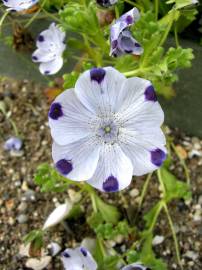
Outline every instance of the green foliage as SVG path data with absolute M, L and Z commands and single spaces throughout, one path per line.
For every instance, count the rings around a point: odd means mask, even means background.
M 32 247 L 34 250 L 38 250 L 42 248 L 43 246 L 43 231 L 39 230 L 33 230 L 27 234 L 23 239 L 23 241 L 24 241 L 26 245 L 30 243 L 31 243 Z
M 34 178 L 36 184 L 39 185 L 42 192 L 62 192 L 66 190 L 68 186 L 73 182 L 65 178 L 58 174 L 54 168 L 47 164 L 41 164 L 37 169 L 35 176 L 35 180 Z
M 102 216 L 103 220 L 110 223 L 115 224 L 117 223 L 120 217 L 120 214 L 116 206 L 110 205 L 106 203 L 98 197 L 99 196 L 94 195 L 95 201 L 96 206 L 98 210 Z
M 145 265 L 146 265 L 152 269 L 159 270 L 167 270 L 167 266 L 166 265 L 161 259 L 157 259 L 153 251 L 152 246 L 152 234 L 149 234 L 146 239 L 147 240 L 144 240 L 143 244 L 140 250 L 129 250 L 127 253 L 127 262 L 130 264 L 136 262 L 141 262 Z
M 132 229 L 129 227 L 128 223 L 124 220 L 125 221 L 121 221 L 115 226 L 114 227 L 112 223 L 99 224 L 95 229 L 96 234 L 98 237 L 102 237 L 103 239 L 110 240 L 114 239 L 118 236 L 121 235 L 127 237 L 130 233 Z
M 165 195 L 165 199 L 168 203 L 169 202 L 174 199 L 182 199 L 187 200 L 191 198 L 191 194 L 189 185 L 187 183 L 180 181 L 171 173 L 164 167 L 163 166 L 160 170 L 160 172 L 161 178 L 164 184 L 166 192 Z
M 63 88 L 66 89 L 73 88 L 75 85 L 76 80 L 78 79 L 79 73 L 78 73 L 74 71 L 73 72 L 66 74 L 63 75 L 64 82 L 63 84 Z

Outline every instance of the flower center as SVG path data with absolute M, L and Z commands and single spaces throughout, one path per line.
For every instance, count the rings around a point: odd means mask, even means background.
M 100 141 L 106 143 L 110 143 L 112 144 L 117 141 L 118 134 L 118 130 L 117 123 L 116 123 L 112 120 L 104 120 L 102 119 L 98 124 L 96 130 L 96 136 L 99 140 Z

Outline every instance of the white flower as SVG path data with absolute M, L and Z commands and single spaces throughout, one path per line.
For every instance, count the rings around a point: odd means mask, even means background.
M 45 230 L 53 226 L 54 226 L 62 221 L 68 214 L 72 208 L 72 204 L 69 202 L 65 202 L 67 203 L 61 204 L 57 207 L 54 210 L 48 217 L 43 227 L 43 230 Z
M 18 11 L 22 11 L 30 8 L 35 5 L 38 1 L 39 0 L 20 0 L 22 1 L 16 0 L 3 0 L 4 5 L 8 7 L 8 10 Z
M 152 270 L 149 268 L 144 266 L 140 263 L 135 263 L 128 265 L 122 268 L 121 270 Z
M 133 175 L 139 176 L 153 171 L 161 166 L 166 157 L 165 137 L 160 127 L 164 119 L 164 114 L 157 100 L 154 89 L 150 81 L 136 77 L 128 79 L 112 67 L 95 68 L 82 74 L 77 81 L 74 89 L 67 90 L 58 96 L 52 104 L 49 113 L 49 123 L 53 140 L 52 156 L 58 171 L 63 175 L 73 180 L 78 181 L 86 180 L 89 184 L 102 191 L 113 192 L 126 188 L 130 183 Z
M 83 247 L 78 247 L 80 248 L 72 249 L 67 249 L 62 253 L 62 257 L 61 257 L 64 267 L 65 270 L 96 270 L 97 268 L 97 264 L 90 253 L 87 249 Z
M 64 43 L 65 35 L 65 33 L 60 30 L 55 24 L 56 23 L 52 23 L 47 30 L 45 30 L 39 34 L 36 44 L 37 48 L 33 54 L 31 59 L 35 62 L 40 62 L 39 69 L 41 73 L 47 75 L 51 75 L 57 73 L 61 68 L 63 64 L 63 60 L 62 55 L 66 47 Z

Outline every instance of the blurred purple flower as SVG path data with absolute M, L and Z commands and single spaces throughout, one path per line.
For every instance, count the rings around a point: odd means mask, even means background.
M 16 137 L 11 137 L 5 142 L 4 147 L 4 149 L 9 151 L 13 150 L 15 151 L 19 151 L 22 147 L 22 140 L 20 138 Z
M 82 269 L 91 270 L 96 270 L 97 268 L 97 264 L 91 254 L 86 248 L 82 247 L 79 247 L 75 249 L 69 249 L 71 248 L 66 249 L 62 254 L 61 260 L 62 260 L 64 267 L 65 270 L 84 270 Z
M 117 0 L 96 0 L 97 4 L 103 7 L 107 8 L 117 3 L 119 1 Z
M 51 24 L 48 29 L 42 31 L 38 37 L 36 44 L 37 48 L 32 55 L 32 60 L 35 62 L 40 63 L 39 68 L 40 72 L 45 75 L 52 75 L 56 73 L 62 68 L 63 64 L 63 59 L 62 55 L 66 47 L 64 43 L 65 37 L 65 33 L 62 31 L 60 29 L 55 23 L 51 23 Z
M 17 11 L 22 11 L 30 8 L 35 5 L 38 1 L 39 0 L 20 0 L 22 1 L 16 0 L 3 0 L 3 4 L 9 8 L 6 10 Z
M 110 55 L 115 57 L 120 56 L 127 53 L 137 55 L 139 55 L 143 53 L 143 49 L 139 43 L 133 38 L 131 32 L 129 31 L 129 27 L 135 23 L 140 17 L 140 14 L 137 8 L 133 8 L 133 9 L 124 14 L 111 26 L 110 35 L 111 48 Z

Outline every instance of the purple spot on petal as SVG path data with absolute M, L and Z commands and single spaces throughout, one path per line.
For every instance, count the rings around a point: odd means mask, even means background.
M 115 178 L 115 177 L 111 175 L 111 176 L 108 177 L 103 184 L 103 190 L 107 192 L 114 192 L 118 191 L 119 187 L 119 184 L 117 178 Z
M 113 50 L 114 49 L 117 47 L 118 44 L 118 41 L 117 40 L 113 40 L 111 44 Z
M 47 75 L 50 74 L 50 70 L 49 72 L 48 70 L 43 73 Z
M 68 252 L 67 254 L 67 251 L 64 251 L 62 254 L 62 256 L 66 258 L 70 258 L 71 257 Z
M 38 59 L 38 57 L 34 56 L 32 56 L 32 60 L 37 61 Z
M 151 151 L 151 162 L 155 165 L 159 167 L 160 167 L 166 158 L 166 153 L 160 149 L 156 149 L 156 150 Z
M 135 43 L 135 47 L 141 48 L 140 47 L 142 46 L 138 43 Z
M 106 72 L 104 69 L 100 68 L 94 68 L 90 70 L 90 74 L 91 80 L 97 81 L 99 84 L 102 82 L 105 76 Z
M 56 102 L 54 104 L 53 102 L 50 108 L 49 113 L 50 114 L 48 114 L 50 118 L 54 120 L 59 120 L 57 119 L 63 116 L 62 105 L 60 103 Z
M 128 25 L 133 23 L 133 19 L 132 16 L 128 15 L 126 18 L 126 22 Z
M 157 97 L 153 86 L 151 85 L 147 87 L 144 93 L 145 97 L 146 100 L 151 101 L 155 101 L 153 102 L 157 101 Z
M 81 247 L 80 250 L 84 257 L 85 256 L 86 257 L 87 256 L 87 252 L 85 248 Z
M 55 163 L 56 168 L 62 175 L 66 175 L 70 172 L 72 171 L 73 167 L 71 161 L 64 159 L 60 159 L 62 160 L 57 161 L 56 165 Z
M 41 42 L 43 42 L 45 40 L 43 35 L 39 35 L 38 37 L 38 41 Z

